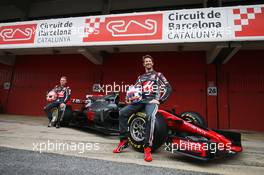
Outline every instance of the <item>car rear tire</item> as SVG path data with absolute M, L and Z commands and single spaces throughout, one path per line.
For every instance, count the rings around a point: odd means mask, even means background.
M 65 127 L 69 125 L 69 124 L 72 119 L 72 110 L 71 106 L 66 106 L 66 108 L 64 114 L 63 119 L 60 123 L 60 125 Z M 58 119 L 58 112 L 59 114 L 58 110 L 59 111 L 58 107 L 53 107 L 55 108 L 52 108 L 50 112 L 52 113 L 52 121 L 53 125 L 56 124 L 56 123 Z

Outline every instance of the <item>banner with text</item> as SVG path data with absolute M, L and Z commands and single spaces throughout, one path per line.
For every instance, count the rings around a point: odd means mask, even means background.
M 252 6 L 242 6 L 218 8 L 191 9 L 156 12 L 137 13 L 99 16 L 68 18 L 54 19 L 34 21 L 30 21 L 11 23 L 0 23 L 0 49 L 11 48 L 59 47 L 70 46 L 109 45 L 134 44 L 169 43 L 198 42 L 242 41 L 251 40 L 264 40 L 264 5 L 256 5 Z

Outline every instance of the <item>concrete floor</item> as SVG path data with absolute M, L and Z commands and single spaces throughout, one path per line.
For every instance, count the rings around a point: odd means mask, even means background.
M 179 155 L 166 152 L 162 149 L 153 154 L 153 160 L 150 164 L 143 160 L 143 154 L 130 149 L 123 153 L 119 154 L 113 154 L 112 151 L 118 142 L 118 138 L 113 136 L 106 136 L 90 130 L 82 130 L 74 128 L 61 128 L 59 129 L 47 127 L 47 119 L 43 117 L 17 116 L 12 115 L 0 115 L 0 147 L 4 147 L 41 152 L 45 152 L 80 157 L 104 160 L 116 162 L 129 163 L 158 167 L 168 168 L 172 168 L 176 170 L 185 170 L 190 171 L 223 174 L 245 174 L 249 175 L 256 174 L 263 174 L 264 170 L 264 133 L 248 132 L 242 132 L 242 142 L 244 150 L 241 154 L 231 158 L 214 160 L 206 163 Z M 41 147 L 44 150 L 40 150 Z

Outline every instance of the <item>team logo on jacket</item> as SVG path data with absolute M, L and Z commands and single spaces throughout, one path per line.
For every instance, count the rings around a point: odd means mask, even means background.
M 143 92 L 153 92 L 155 88 L 154 86 L 154 82 L 152 81 L 145 81 L 147 82 L 143 82 Z
M 59 93 L 58 91 L 58 97 L 60 98 L 64 97 L 64 91 L 60 91 Z

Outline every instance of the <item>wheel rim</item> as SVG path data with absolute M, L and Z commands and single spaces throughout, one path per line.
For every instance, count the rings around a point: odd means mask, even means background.
M 55 108 L 51 111 L 52 115 L 52 122 L 55 122 L 57 120 L 58 114 L 58 110 L 59 109 Z
M 186 121 L 190 123 L 194 123 L 193 119 L 188 117 L 186 117 L 185 120 Z
M 145 130 L 146 124 L 144 119 L 137 117 L 139 118 L 135 118 L 132 122 L 131 124 L 130 131 L 131 136 L 135 141 L 139 142 L 143 141 L 145 137 L 144 138 L 145 134 Z

